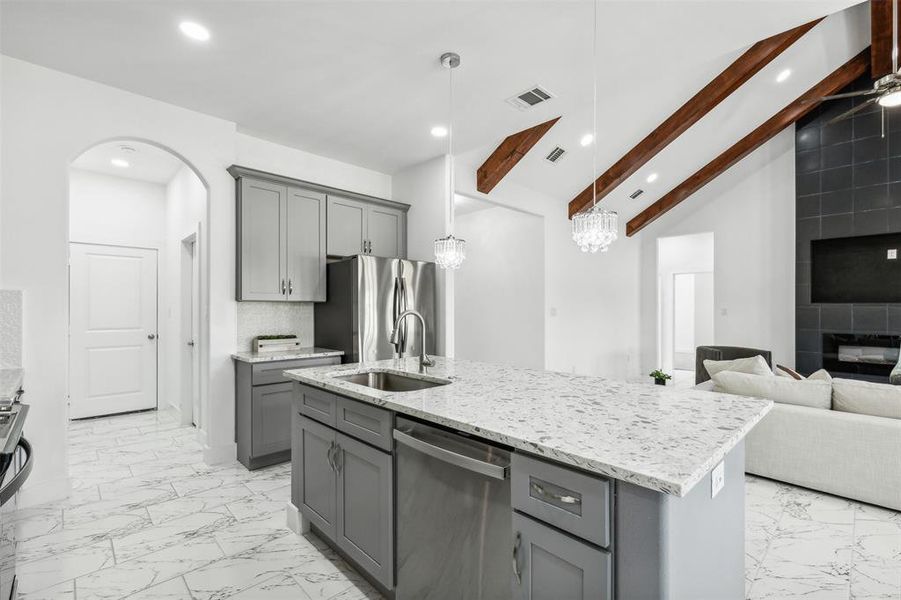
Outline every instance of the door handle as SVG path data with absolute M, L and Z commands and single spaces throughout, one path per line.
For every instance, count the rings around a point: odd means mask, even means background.
M 150 340 L 152 340 L 156 339 L 156 335 L 151 333 L 152 334 L 148 334 L 147 338 Z
M 286 282 L 283 278 L 281 281 L 281 293 L 284 295 L 286 292 Z
M 344 464 L 344 451 L 342 447 L 337 443 L 335 446 L 334 460 L 336 467 L 336 473 L 340 473 L 342 471 Z
M 187 346 L 193 347 L 195 346 L 195 342 L 192 340 L 187 342 Z
M 293 295 L 293 282 L 290 278 L 288 281 L 288 295 Z

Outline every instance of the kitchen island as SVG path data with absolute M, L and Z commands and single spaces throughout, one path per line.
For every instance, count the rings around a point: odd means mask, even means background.
M 578 598 L 742 598 L 744 584 L 744 437 L 772 407 L 771 401 L 436 357 L 434 366 L 421 373 L 418 357 L 285 372 L 295 382 L 292 460 L 292 504 L 288 518 L 299 531 L 312 526 L 325 539 L 348 541 L 340 530 L 358 517 L 342 512 L 359 505 L 351 496 L 377 497 L 383 517 L 361 542 L 335 546 L 390 594 L 406 556 L 394 556 L 395 526 L 402 527 L 401 509 L 394 506 L 396 422 L 422 422 L 510 451 L 512 533 L 504 556 L 512 597 L 543 598 L 549 590 L 578 589 L 586 593 Z M 361 384 L 352 376 L 376 371 L 424 381 L 433 388 L 393 392 Z M 360 456 L 372 451 L 369 472 L 384 472 L 356 489 L 342 483 L 342 468 L 349 446 Z M 314 474 L 320 442 L 328 466 L 340 480 L 333 484 L 327 473 Z

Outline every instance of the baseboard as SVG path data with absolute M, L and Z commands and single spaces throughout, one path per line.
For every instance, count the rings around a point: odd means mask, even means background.
M 206 465 L 216 465 L 236 461 L 237 453 L 237 444 L 233 442 L 217 446 L 210 446 L 204 443 L 203 452 L 203 459 Z
M 68 476 L 63 476 L 57 479 L 52 479 L 39 482 L 26 482 L 22 489 L 16 494 L 16 504 L 17 508 L 25 508 L 62 500 L 69 496 L 71 489 L 71 483 Z
M 293 503 L 289 502 L 286 505 L 286 515 L 287 527 L 297 534 L 302 535 L 309 532 L 310 528 L 309 521 L 303 517 L 299 509 Z

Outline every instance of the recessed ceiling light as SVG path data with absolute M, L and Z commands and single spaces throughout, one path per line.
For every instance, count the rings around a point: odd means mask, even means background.
M 586 147 L 592 144 L 594 140 L 593 134 L 587 133 L 580 138 L 580 142 L 581 146 Z
M 658 179 L 658 174 L 656 173 L 652 173 L 647 176 L 646 181 L 648 183 L 652 183 Z
M 129 162 L 123 159 L 119 158 L 114 158 L 110 161 L 113 166 L 115 166 L 121 168 L 126 168 L 130 166 Z
M 776 82 L 781 83 L 785 81 L 790 77 L 792 73 L 791 69 L 786 68 L 779 72 L 776 78 Z
M 444 137 L 448 135 L 448 129 L 443 126 L 435 126 L 431 128 L 431 135 L 435 137 L 440 138 Z
M 196 41 L 204 42 L 210 40 L 210 33 L 208 29 L 199 23 L 188 21 L 180 22 L 179 28 L 184 35 Z

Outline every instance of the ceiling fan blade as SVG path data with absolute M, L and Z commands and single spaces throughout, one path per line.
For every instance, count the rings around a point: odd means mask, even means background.
M 825 125 L 830 125 L 848 118 L 868 107 L 872 104 L 878 100 L 878 96 L 877 98 L 872 98 L 849 110 L 844 112 L 830 120 Z
M 856 97 L 870 95 L 878 93 L 877 90 L 870 89 L 872 90 L 864 90 L 831 95 L 807 100 L 804 100 L 804 103 L 817 102 Z

